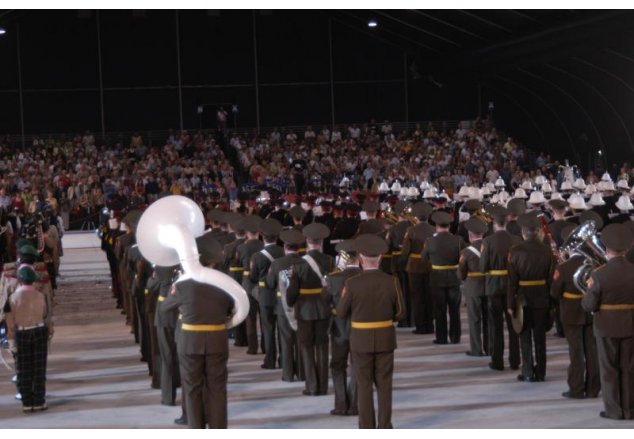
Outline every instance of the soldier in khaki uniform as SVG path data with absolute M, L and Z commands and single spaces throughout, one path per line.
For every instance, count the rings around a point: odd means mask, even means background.
M 356 247 L 361 257 L 364 272 L 348 279 L 337 308 L 337 317 L 351 319 L 350 347 L 354 371 L 357 380 L 359 428 L 391 428 L 393 360 L 396 343 L 394 323 L 402 319 L 404 311 L 399 283 L 397 279 L 379 270 L 380 258 L 386 252 L 388 247 L 384 240 L 374 235 L 362 235 L 356 239 Z M 376 385 L 378 401 L 378 423 L 374 411 L 373 390 Z
M 328 387 L 328 329 L 332 313 L 324 285 L 325 281 L 324 276 L 332 271 L 334 267 L 334 261 L 332 257 L 322 253 L 323 240 L 329 236 L 330 231 L 324 224 L 313 223 L 303 228 L 302 233 L 306 237 L 308 251 L 301 261 L 294 266 L 289 286 L 287 290 L 288 304 L 295 307 L 298 324 L 298 337 L 306 381 L 305 395 L 326 395 Z
M 284 256 L 273 261 L 266 278 L 266 286 L 270 289 L 276 292 L 276 312 L 280 346 L 280 361 L 282 368 L 282 381 L 291 382 L 298 380 L 303 380 L 304 376 L 301 366 L 299 348 L 296 331 L 291 326 L 282 303 L 282 299 L 279 284 L 279 273 L 290 268 L 301 261 L 298 251 L 304 245 L 305 239 L 303 235 L 297 230 L 292 229 L 280 232 L 280 238 L 284 243 Z
M 408 278 L 406 270 L 407 260 L 401 257 L 403 244 L 405 236 L 409 228 L 416 224 L 404 216 L 404 210 L 406 206 L 405 202 L 399 201 L 394 205 L 394 211 L 399 217 L 399 221 L 388 229 L 386 238 L 389 248 L 388 253 L 392 256 L 388 259 L 391 261 L 391 270 L 386 272 L 394 275 L 398 278 L 400 282 L 404 300 L 405 314 L 404 319 L 399 323 L 399 327 L 412 327 L 412 309 Z
M 506 222 L 508 211 L 500 206 L 493 206 L 489 209 L 489 213 L 493 219 L 493 234 L 483 239 L 482 246 L 479 271 L 486 274 L 485 289 L 488 307 L 489 333 L 491 361 L 488 366 L 494 370 L 504 370 L 503 360 L 504 348 L 504 324 L 505 318 L 509 339 L 509 361 L 511 369 L 515 370 L 519 368 L 520 361 L 519 344 L 519 339 L 512 326 L 511 316 L 507 311 L 508 269 L 508 255 L 511 247 L 521 242 L 520 238 L 506 231 Z
M 238 214 L 233 214 L 228 220 L 230 230 L 234 235 L 236 239 L 232 241 L 224 246 L 224 256 L 225 260 L 223 266 L 223 270 L 241 285 L 243 281 L 243 275 L 244 269 L 240 260 L 238 259 L 236 249 L 246 241 L 246 234 L 243 223 L 244 217 Z M 234 338 L 234 346 L 240 347 L 244 347 L 248 346 L 246 332 L 246 321 L 233 328 Z
M 470 343 L 470 350 L 465 353 L 470 356 L 481 356 L 488 355 L 488 331 L 487 306 L 485 292 L 485 274 L 479 271 L 482 237 L 486 233 L 488 226 L 485 222 L 472 216 L 470 219 L 462 223 L 468 234 L 470 245 L 463 250 L 459 263 L 460 277 L 464 282 L 462 291 L 466 301 L 468 316 Z
M 234 301 L 228 294 L 212 285 L 200 283 L 190 278 L 185 280 L 175 282 L 171 293 L 162 303 L 162 307 L 165 312 L 177 309 L 181 315 L 181 328 L 178 334 L 177 343 L 181 373 L 187 410 L 187 417 L 189 428 L 203 428 L 207 425 L 211 428 L 227 428 L 227 384 L 228 338 L 226 323 L 233 311 Z M 214 238 L 199 243 L 200 263 L 208 267 L 220 266 L 223 260 L 222 247 Z
M 259 306 L 261 326 L 265 349 L 265 356 L 263 364 L 260 366 L 264 369 L 275 369 L 277 360 L 276 325 L 276 317 L 275 313 L 276 299 L 276 291 L 267 287 L 265 280 L 272 262 L 276 259 L 284 256 L 284 249 L 277 244 L 278 235 L 282 230 L 282 226 L 276 219 L 264 219 L 260 225 L 260 233 L 264 242 L 264 246 L 262 250 L 253 254 L 250 265 L 249 274 L 249 279 L 251 283 L 257 286 L 259 292 L 257 299 Z
M 237 259 L 243 267 L 243 286 L 248 293 L 250 305 L 249 314 L 246 320 L 247 341 L 248 345 L 247 354 L 256 355 L 258 352 L 258 342 L 257 319 L 259 312 L 259 304 L 252 294 L 253 287 L 258 284 L 252 283 L 249 278 L 249 272 L 251 257 L 265 246 L 259 239 L 259 226 L 262 219 L 254 215 L 244 218 L 243 225 L 247 233 L 247 240 L 236 248 Z M 263 340 L 260 347 L 264 351 Z
M 550 247 L 544 244 L 539 236 L 540 228 L 540 223 L 537 217 L 531 213 L 526 213 L 518 216 L 518 224 L 521 228 L 524 241 L 514 246 L 510 249 L 508 260 L 508 313 L 513 313 L 518 302 L 523 304 L 524 325 L 520 334 L 522 365 L 522 373 L 516 378 L 520 381 L 526 381 L 535 382 L 544 381 L 546 372 L 546 333 L 550 308 L 550 286 L 555 262 Z
M 436 233 L 431 237 L 426 239 L 422 253 L 422 259 L 430 264 L 432 269 L 430 277 L 430 284 L 434 306 L 436 340 L 432 341 L 436 344 L 447 344 L 448 340 L 453 344 L 459 343 L 461 335 L 460 308 L 461 297 L 460 288 L 460 280 L 458 276 L 459 261 L 461 252 L 466 245 L 461 237 L 453 235 L 449 230 L 452 218 L 449 214 L 443 211 L 436 211 L 431 218 L 436 225 Z M 449 335 L 447 330 L 447 312 L 449 313 Z
M 348 360 L 350 352 L 350 318 L 340 317 L 336 315 L 336 308 L 341 299 L 341 296 L 346 280 L 361 273 L 355 241 L 347 240 L 336 245 L 336 252 L 345 252 L 348 256 L 345 267 L 341 270 L 329 274 L 327 278 L 327 289 L 333 309 L 334 315 L 330 333 L 331 337 L 331 371 L 335 396 L 335 408 L 329 412 L 333 415 L 357 415 L 357 401 L 356 378 L 353 372 L 349 375 L 351 379 L 347 379 Z
M 634 419 L 634 327 L 632 323 L 634 319 L 634 265 L 625 258 L 626 252 L 632 247 L 634 236 L 627 226 L 620 224 L 610 224 L 602 231 L 601 240 L 607 250 L 608 262 L 593 272 L 588 283 L 588 290 L 582 300 L 582 306 L 586 311 L 594 313 L 594 331 L 596 339 L 600 369 L 601 391 L 605 408 L 599 416 L 612 419 Z
M 432 206 L 424 202 L 420 202 L 412 205 L 412 213 L 420 222 L 416 225 L 409 228 L 404 236 L 401 259 L 406 262 L 406 271 L 408 275 L 409 286 L 409 295 L 415 328 L 414 334 L 430 334 L 434 332 L 432 299 L 429 281 L 430 266 L 420 257 L 426 239 L 433 236 L 435 229 L 427 221 L 433 210 Z
M 573 254 L 568 260 L 558 265 L 553 275 L 553 280 L 551 286 L 551 296 L 558 301 L 565 336 L 568 343 L 570 360 L 567 381 L 569 389 L 561 395 L 568 398 L 581 399 L 587 397 L 594 398 L 598 396 L 600 389 L 599 367 L 596 344 L 592 326 L 592 315 L 584 310 L 581 305 L 583 294 L 574 284 L 573 275 L 583 263 L 585 258 L 578 254 Z M 563 242 L 576 227 L 573 223 L 561 230 Z

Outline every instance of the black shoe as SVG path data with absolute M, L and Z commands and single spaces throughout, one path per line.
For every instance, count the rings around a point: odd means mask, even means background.
M 49 408 L 45 402 L 44 404 L 32 407 L 34 412 L 45 411 Z
M 433 339 L 433 344 L 444 345 L 448 344 L 447 341 L 440 341 L 435 339 L 434 341 Z
M 482 353 L 474 353 L 470 351 L 467 351 L 464 353 L 468 356 L 477 357 L 482 357 L 486 355 Z
M 348 410 L 346 413 L 347 416 L 358 416 L 358 410 L 354 409 L 350 409 L 352 410 Z
M 517 376 L 517 380 L 521 382 L 533 382 L 536 380 L 532 377 L 527 377 L 522 374 L 521 374 Z
M 499 371 L 503 371 L 504 370 L 504 366 L 497 366 L 492 362 L 489 363 L 489 368 L 493 370 Z
M 316 396 L 320 395 L 318 393 L 314 393 L 309 391 L 305 389 L 302 392 L 303 395 L 310 396 Z
M 612 417 L 608 415 L 605 411 L 601 411 L 600 413 L 600 417 L 608 419 L 618 420 L 622 420 L 624 419 L 622 416 L 618 417 Z
M 347 415 L 347 411 L 343 410 L 338 410 L 334 409 L 330 411 L 331 416 L 332 415 L 341 416 L 345 416 Z
M 543 377 L 539 377 L 535 376 L 537 377 L 533 377 L 533 382 L 544 382 L 545 380 L 545 378 Z
M 260 367 L 263 369 L 275 369 L 275 366 L 270 366 L 263 364 Z
M 460 340 L 451 340 L 450 343 L 453 344 L 459 344 L 460 342 Z
M 562 393 L 562 396 L 566 398 L 577 399 L 583 399 L 586 397 L 583 395 L 575 395 L 570 392 L 571 391 L 567 391 Z
M 179 425 L 187 425 L 187 420 L 185 417 L 181 416 L 181 417 L 174 420 L 174 424 Z
M 246 354 L 247 353 L 249 355 L 256 355 L 258 354 L 256 350 L 255 352 L 247 350 Z
M 234 343 L 234 346 L 237 347 L 246 347 L 249 345 L 245 343 L 236 343 L 238 342 Z
M 171 401 L 173 402 L 167 402 L 161 401 L 161 405 L 168 406 L 174 406 L 176 405 L 175 402 Z

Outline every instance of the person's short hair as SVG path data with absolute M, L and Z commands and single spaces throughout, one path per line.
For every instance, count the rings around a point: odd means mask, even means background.
M 263 240 L 268 243 L 275 242 L 277 241 L 278 237 L 277 235 L 263 235 Z
M 298 244 L 285 243 L 284 246 L 285 249 L 292 251 L 297 251 L 302 247 L 300 246 L 302 245 Z
M 307 238 L 307 243 L 313 245 L 319 245 L 323 243 L 323 240 L 321 239 L 313 239 Z

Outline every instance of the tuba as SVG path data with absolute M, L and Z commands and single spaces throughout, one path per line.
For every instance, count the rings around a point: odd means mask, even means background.
M 607 262 L 607 253 L 603 245 L 599 240 L 597 233 L 597 227 L 594 221 L 590 220 L 585 222 L 574 230 L 561 248 L 561 252 L 570 256 L 575 253 L 582 255 L 585 259 L 584 263 L 576 270 L 573 276 L 573 281 L 575 285 L 581 292 L 585 294 L 588 288 L 588 282 L 592 271 Z
M 217 270 L 202 266 L 199 261 L 199 255 L 195 238 L 201 236 L 204 232 L 205 222 L 203 214 L 198 205 L 190 199 L 183 196 L 173 195 L 157 200 L 146 209 L 140 219 L 137 228 L 136 237 L 140 252 L 149 262 L 161 266 L 168 266 L 181 265 L 183 273 L 176 282 L 188 279 L 192 279 L 198 282 L 212 285 L 220 289 L 233 298 L 234 302 L 233 315 L 227 323 L 228 329 L 237 326 L 247 317 L 249 310 L 249 300 L 246 292 L 242 286 L 229 276 Z

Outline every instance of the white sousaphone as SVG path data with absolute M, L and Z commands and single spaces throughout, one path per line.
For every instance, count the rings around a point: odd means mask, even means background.
M 190 199 L 183 196 L 174 195 L 162 198 L 151 204 L 144 212 L 139 221 L 136 233 L 136 238 L 141 254 L 150 262 L 159 266 L 172 266 L 180 264 L 184 273 L 176 282 L 188 279 L 192 279 L 198 282 L 212 285 L 222 290 L 234 299 L 234 306 L 233 315 L 227 323 L 228 329 L 237 326 L 247 317 L 249 310 L 249 300 L 245 289 L 231 277 L 217 270 L 202 266 L 199 261 L 199 254 L 195 238 L 203 235 L 205 223 L 202 211 L 196 203 Z

